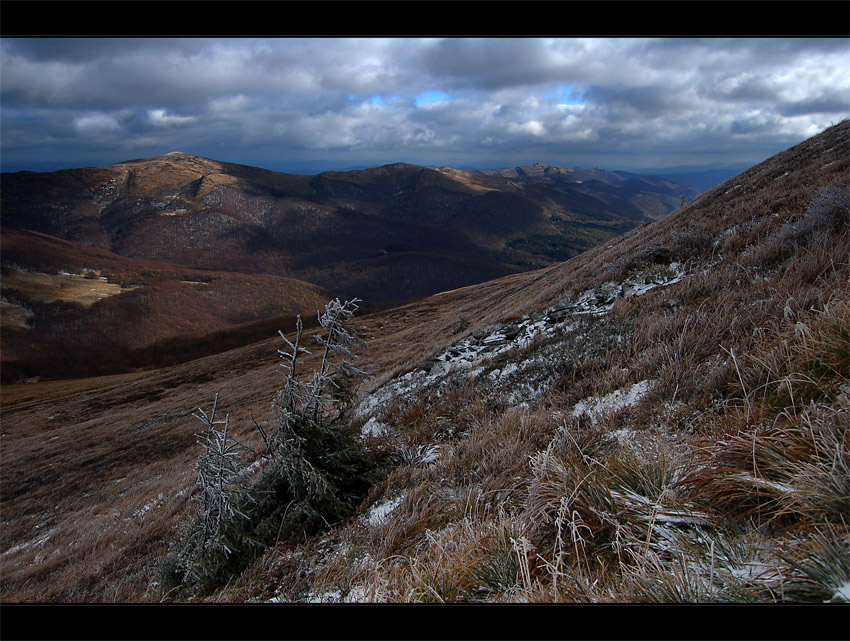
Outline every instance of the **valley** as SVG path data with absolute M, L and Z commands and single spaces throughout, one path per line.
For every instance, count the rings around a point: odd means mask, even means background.
M 264 328 L 276 318 L 288 328 L 293 315 L 318 308 L 328 297 L 360 298 L 370 306 L 402 301 L 534 269 L 563 260 L 669 212 L 698 193 L 694 189 L 660 179 L 616 172 L 551 167 L 501 172 L 473 172 L 399 164 L 347 172 L 326 172 L 312 176 L 285 174 L 174 152 L 157 157 L 109 165 L 47 173 L 19 172 L 2 176 L 2 285 L 6 318 L 2 334 L 4 381 L 108 374 L 175 362 L 165 359 L 178 340 L 182 360 L 212 353 L 217 331 L 257 338 L 256 322 Z M 20 283 L 40 279 L 44 282 L 62 273 L 92 273 L 113 296 L 88 302 L 67 292 L 61 297 Z

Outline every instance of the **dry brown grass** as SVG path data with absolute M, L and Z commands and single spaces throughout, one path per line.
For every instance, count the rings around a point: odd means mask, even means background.
M 193 434 L 198 430 L 190 416 L 198 397 L 212 398 L 222 381 L 211 384 L 213 376 L 203 374 L 204 361 L 153 374 L 129 375 L 97 379 L 3 387 L 2 458 L 2 567 L 3 601 L 67 602 L 116 600 L 133 601 L 144 598 L 157 573 L 156 560 L 166 552 L 186 514 L 186 500 L 197 455 Z M 235 392 L 228 401 L 262 418 L 270 414 L 267 396 L 238 380 L 236 359 L 230 369 Z M 240 436 L 253 443 L 247 416 L 243 414 Z M 274 377 L 274 365 L 264 368 Z
M 375 375 L 359 391 L 369 392 L 393 375 L 409 371 L 440 346 L 521 313 L 536 311 L 613 278 L 677 260 L 690 268 L 682 281 L 617 303 L 609 316 L 584 320 L 576 331 L 517 350 L 509 358 L 529 361 L 542 352 L 555 353 L 552 386 L 526 408 L 513 407 L 478 384 L 457 382 L 442 395 L 421 395 L 382 411 L 393 431 L 372 444 L 386 454 L 391 470 L 365 497 L 354 519 L 300 545 L 276 546 L 209 600 L 299 599 L 325 592 L 376 601 L 667 601 L 820 599 L 842 570 L 832 554 L 846 537 L 847 421 L 848 234 L 840 225 L 798 233 L 814 191 L 847 178 L 847 123 L 831 135 L 840 142 L 830 152 L 809 142 L 751 170 L 670 215 L 563 264 L 418 301 L 354 321 L 370 348 L 354 363 Z M 271 420 L 271 399 L 283 380 L 276 364 L 277 341 L 271 340 L 224 354 L 147 374 L 2 388 L 2 599 L 6 601 L 159 600 L 154 563 L 177 536 L 196 455 L 190 412 L 219 394 L 239 438 L 252 443 L 251 413 L 260 422 Z M 577 401 L 608 394 L 640 381 L 651 381 L 651 390 L 638 404 L 593 416 L 572 416 Z M 386 522 L 366 524 L 370 508 L 400 496 L 401 501 Z M 434 448 L 439 457 L 416 457 L 417 448 Z M 470 324 L 455 334 L 460 313 Z

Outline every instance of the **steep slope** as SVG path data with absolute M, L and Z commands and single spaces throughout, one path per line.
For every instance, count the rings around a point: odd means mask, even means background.
M 323 532 L 275 541 L 225 587 L 195 599 L 286 601 L 804 601 L 846 601 L 848 434 L 850 275 L 847 189 L 850 123 L 845 122 L 754 167 L 667 216 L 562 264 L 448 292 L 353 322 L 368 346 L 354 362 L 374 375 L 362 385 L 346 425 L 358 429 L 384 471 L 351 516 Z M 277 416 L 270 403 L 284 382 L 276 362 L 279 339 L 147 374 L 3 388 L 1 583 L 3 601 L 156 600 L 169 596 L 156 567 L 188 517 L 200 424 L 189 415 L 219 394 L 219 410 L 230 414 L 232 436 L 260 451 L 263 444 L 251 418 L 271 430 Z

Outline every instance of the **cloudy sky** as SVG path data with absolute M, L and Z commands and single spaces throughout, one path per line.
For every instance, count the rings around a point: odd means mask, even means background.
M 569 166 L 634 170 L 689 165 L 758 162 L 850 116 L 850 41 L 844 38 L 620 39 L 525 38 L 441 39 L 376 38 L 166 39 L 0 38 L 0 159 L 3 171 L 42 170 L 106 164 L 178 150 L 220 160 L 301 173 L 400 162 L 463 168 L 495 168 L 538 162 Z

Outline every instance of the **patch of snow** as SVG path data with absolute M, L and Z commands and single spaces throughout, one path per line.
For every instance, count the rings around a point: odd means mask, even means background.
M 416 465 L 423 465 L 437 461 L 439 459 L 440 445 L 435 444 L 424 446 L 417 447 L 417 455 L 415 461 Z
M 354 412 L 356 418 L 371 416 L 378 410 L 384 407 L 395 398 L 404 396 L 425 386 L 428 377 L 422 369 L 415 369 L 405 374 L 389 380 L 376 390 L 362 398 Z
M 377 527 L 384 524 L 389 521 L 389 518 L 393 511 L 401 504 L 404 499 L 403 495 L 374 504 L 363 518 L 363 523 L 369 527 Z
M 834 595 L 829 601 L 829 603 L 838 603 L 842 602 L 846 603 L 850 603 L 850 581 L 846 581 L 843 585 L 838 587 Z
M 52 536 L 48 534 L 34 541 L 29 541 L 16 545 L 0 554 L 0 558 L 1 558 L 19 551 L 24 550 L 30 547 L 35 547 L 35 548 L 43 546 Z
M 474 333 L 445 348 L 406 374 L 393 378 L 360 399 L 355 411 L 355 417 L 364 419 L 379 416 L 380 411 L 395 401 L 403 401 L 426 390 L 431 390 L 437 394 L 450 377 L 462 375 L 472 378 L 482 374 L 482 364 L 510 350 L 527 347 L 539 336 L 554 336 L 572 331 L 577 318 L 586 315 L 601 316 L 609 311 L 618 299 L 640 296 L 656 288 L 671 285 L 682 280 L 688 272 L 683 263 L 673 262 L 664 268 L 655 267 L 631 276 L 621 283 L 611 281 L 585 291 L 544 311 L 528 315 L 518 321 Z M 527 359 L 490 372 L 489 377 L 498 382 L 517 372 L 521 374 L 533 371 L 532 364 Z M 527 402 L 536 398 L 545 391 L 543 381 L 537 380 L 527 391 L 530 395 L 518 390 L 518 402 Z M 647 390 L 637 386 L 630 393 L 641 394 Z
M 308 594 L 305 600 L 306 603 L 337 603 L 341 601 L 341 593 L 338 591 L 329 591 L 317 595 L 313 593 Z
M 149 511 L 163 504 L 163 495 L 161 492 L 156 498 L 151 500 L 147 503 L 141 508 L 133 513 L 132 518 L 139 518 L 145 515 Z
M 751 484 L 760 487 L 773 490 L 781 493 L 790 495 L 795 493 L 795 488 L 790 485 L 767 479 L 760 476 L 756 476 L 746 473 L 731 476 L 732 479 Z
M 615 430 L 612 434 L 617 440 L 621 445 L 630 441 L 634 431 L 628 428 L 623 428 L 621 429 Z
M 361 429 L 361 437 L 380 437 L 386 435 L 390 429 L 388 425 L 380 422 L 375 417 L 371 417 Z
M 33 542 L 26 542 L 16 545 L 0 554 L 0 557 L 3 557 L 25 549 L 31 546 Z
M 757 559 L 753 559 L 742 563 L 734 563 L 728 570 L 735 578 L 750 582 L 754 582 L 771 583 L 782 578 L 782 573 L 779 568 Z
M 572 414 L 575 418 L 582 415 L 597 416 L 605 412 L 623 409 L 634 405 L 648 393 L 652 386 L 651 381 L 645 380 L 634 384 L 626 388 L 616 390 L 602 397 L 590 397 L 581 400 L 575 405 Z
M 519 365 L 516 363 L 510 363 L 504 367 L 501 371 L 500 378 L 504 378 L 508 376 L 519 369 Z
M 361 586 L 356 586 L 351 588 L 345 598 L 345 602 L 352 603 L 359 603 L 367 601 L 366 597 L 367 591 L 365 587 Z
M 302 602 L 309 603 L 359 603 L 368 601 L 366 588 L 362 586 L 356 586 L 352 588 L 343 596 L 339 590 L 332 590 L 324 592 L 320 594 L 308 593 Z M 279 603 L 284 601 L 276 600 L 271 602 Z
M 407 446 L 396 447 L 396 458 L 403 463 L 419 467 L 425 466 L 438 460 L 440 452 L 440 445 L 436 444 L 427 444 L 429 445 Z

